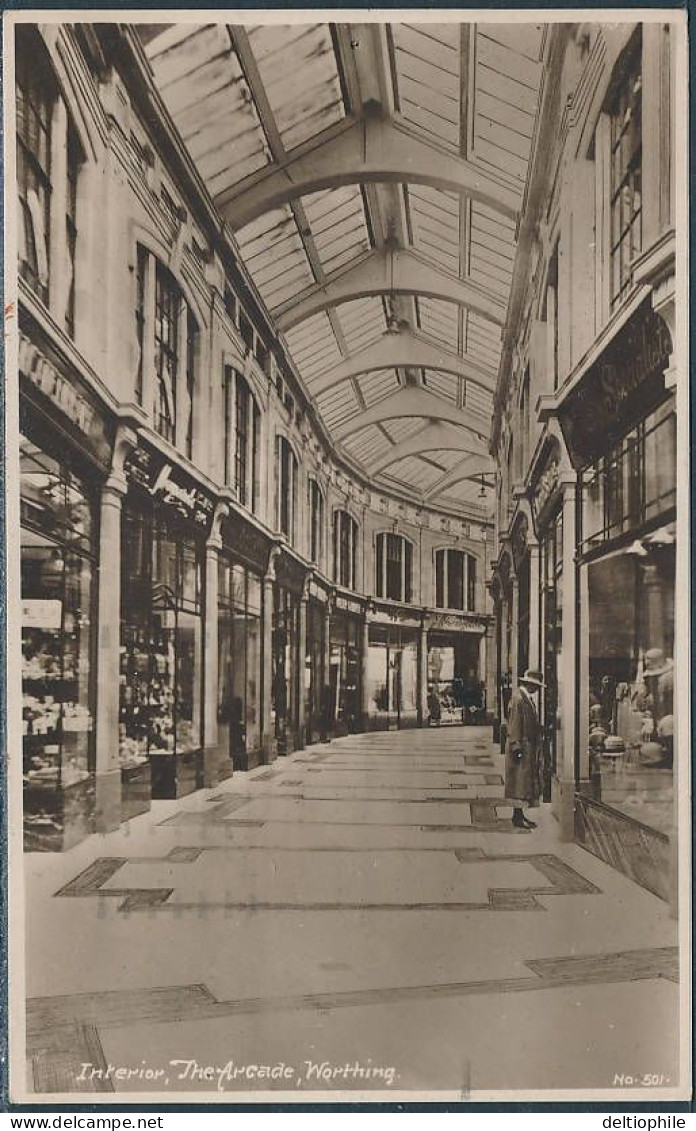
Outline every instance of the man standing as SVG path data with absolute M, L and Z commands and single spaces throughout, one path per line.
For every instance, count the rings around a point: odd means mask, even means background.
M 519 681 L 519 688 L 512 696 L 509 713 L 505 757 L 505 798 L 514 804 L 512 823 L 516 828 L 532 829 L 537 825 L 524 815 L 523 806 L 538 806 L 541 791 L 540 778 L 541 728 L 534 697 L 543 685 L 540 671 L 527 670 Z

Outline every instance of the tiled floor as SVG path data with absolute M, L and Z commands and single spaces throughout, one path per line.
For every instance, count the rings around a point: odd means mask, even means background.
M 665 904 L 574 845 L 561 845 L 548 806 L 537 811 L 539 828 L 531 833 L 513 830 L 503 797 L 500 760 L 483 727 L 354 736 L 312 748 L 179 802 L 157 802 L 148 814 L 111 835 L 93 838 L 66 854 L 27 856 L 28 1092 L 112 1095 L 195 1092 L 222 1098 L 271 1089 L 300 1098 L 318 1090 L 389 1095 L 424 1090 L 451 1097 L 569 1089 L 575 1093 L 609 1091 L 619 1077 L 657 1077 L 668 1093 L 677 1087 L 678 978 L 675 925 Z

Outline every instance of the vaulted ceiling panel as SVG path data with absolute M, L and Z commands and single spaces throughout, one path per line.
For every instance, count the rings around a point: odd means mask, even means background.
M 397 391 L 399 384 L 396 372 L 393 368 L 386 370 L 376 370 L 363 375 L 357 380 L 365 403 L 368 408 L 382 400 L 387 396 Z
M 248 28 L 249 39 L 269 103 L 285 150 L 290 151 L 330 125 L 342 119 L 345 113 L 329 24 L 285 25 L 273 23 Z
M 265 302 L 272 308 L 313 283 L 314 277 L 290 205 L 286 205 L 267 213 L 241 230 L 238 235 L 240 249 Z
M 303 201 L 305 213 L 323 270 L 327 274 L 334 272 L 369 249 L 370 243 L 360 186 L 349 185 L 333 190 L 326 190 L 306 196 Z
M 370 426 L 360 430 L 345 441 L 344 446 L 347 452 L 355 459 L 359 461 L 364 461 L 386 443 L 383 432 L 377 426 Z
M 348 383 L 318 397 L 317 404 L 327 427 L 331 428 L 337 424 L 346 421 L 359 413 L 361 407 L 353 385 Z
M 352 354 L 364 349 L 370 344 L 379 340 L 384 333 L 386 328 L 383 303 L 379 297 L 354 300 L 340 305 L 335 316 L 340 324 L 346 344 Z
M 459 151 L 460 137 L 461 77 L 460 28 L 458 24 L 417 26 L 393 23 L 392 27 L 398 108 L 406 121 L 426 132 L 440 143 L 455 151 Z
M 286 337 L 293 358 L 310 390 L 313 378 L 319 377 L 325 370 L 341 362 L 341 355 L 327 314 L 321 313 L 287 332 Z

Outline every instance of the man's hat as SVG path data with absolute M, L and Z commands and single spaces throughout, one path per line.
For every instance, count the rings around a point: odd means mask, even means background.
M 535 670 L 527 669 L 523 676 L 519 677 L 519 682 L 537 688 L 541 688 L 545 686 L 543 681 L 541 671 Z

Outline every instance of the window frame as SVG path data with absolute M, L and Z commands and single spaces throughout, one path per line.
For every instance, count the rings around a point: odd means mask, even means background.
M 375 534 L 375 588 L 377 597 L 405 604 L 413 604 L 413 542 L 403 534 L 387 531 L 380 531 Z M 399 569 L 399 585 L 393 584 L 397 568 Z M 399 551 L 398 555 L 394 554 L 398 546 Z M 390 575 L 390 564 L 393 568 Z

